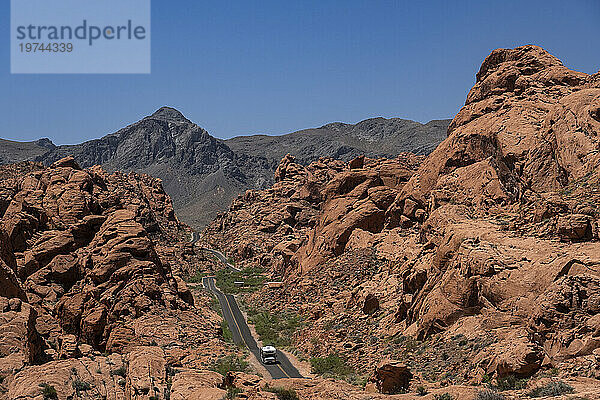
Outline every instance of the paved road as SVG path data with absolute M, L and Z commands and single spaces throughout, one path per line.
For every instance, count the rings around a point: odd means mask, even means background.
M 240 269 L 236 268 L 233 264 L 229 263 L 229 262 L 225 256 L 220 252 L 216 250 L 208 248 L 200 248 L 200 250 L 205 251 L 212 253 L 215 257 L 229 268 L 235 271 L 240 272 Z M 194 244 L 198 241 L 200 237 L 199 236 L 197 232 L 193 231 L 192 234 L 191 243 Z
M 220 252 L 219 251 L 207 248 L 201 248 L 201 250 L 206 251 L 212 253 L 215 257 L 229 268 L 235 271 L 240 272 L 241 270 L 237 268 L 227 260 L 227 258 Z
M 225 294 L 217 288 L 213 277 L 204 277 L 202 282 L 205 288 L 211 291 L 217 298 L 220 304 L 225 319 L 232 333 L 233 339 L 236 344 L 243 344 L 253 353 L 256 359 L 260 361 L 260 354 L 258 346 L 254 338 L 251 333 L 246 321 L 238 306 L 234 296 L 229 294 Z M 278 364 L 263 364 L 273 379 L 286 378 L 302 378 L 302 376 L 285 355 L 278 350 L 277 356 L 278 360 Z

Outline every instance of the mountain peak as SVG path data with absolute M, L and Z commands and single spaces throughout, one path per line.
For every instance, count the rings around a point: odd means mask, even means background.
M 171 107 L 165 106 L 160 108 L 149 117 L 150 118 L 157 119 L 174 122 L 190 122 L 181 112 Z
M 40 146 L 43 147 L 50 149 L 52 149 L 56 148 L 56 147 L 52 141 L 48 138 L 39 138 L 35 143 Z

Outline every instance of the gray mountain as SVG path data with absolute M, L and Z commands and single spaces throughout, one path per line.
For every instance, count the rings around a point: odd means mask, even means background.
M 411 152 L 424 155 L 431 153 L 435 148 L 446 136 L 446 130 L 451 120 L 435 120 L 423 125 L 414 121 L 396 118 L 389 119 L 381 118 L 373 118 L 365 120 L 353 125 L 339 122 L 327 124 L 319 128 L 306 129 L 288 134 L 276 136 L 258 135 L 236 137 L 225 141 L 230 148 L 237 154 L 245 154 L 251 156 L 262 156 L 277 162 L 289 153 L 295 156 L 301 163 L 306 164 L 316 160 L 320 157 L 333 157 L 347 161 L 359 155 L 363 154 L 369 157 L 394 157 L 402 152 Z
M 449 120 L 433 121 L 425 124 L 399 119 L 374 118 L 354 124 L 332 123 L 319 128 L 309 129 L 279 136 L 254 135 L 225 140 L 216 139 L 205 130 L 187 119 L 177 110 L 164 106 L 151 115 L 112 134 L 76 145 L 53 146 L 34 156 L 25 157 L 48 164 L 71 154 L 84 167 L 100 164 L 108 171 L 136 171 L 161 178 L 166 192 L 172 197 L 178 216 L 187 223 L 197 228 L 203 227 L 215 217 L 217 213 L 226 209 L 236 195 L 248 189 L 263 188 L 272 185 L 272 175 L 281 158 L 290 152 L 302 163 L 308 163 L 324 156 L 348 160 L 362 154 L 373 157 L 392 157 L 405 150 L 428 155 L 445 137 Z M 18 161 L 23 152 L 12 157 L 11 162 Z
M 210 135 L 207 131 L 185 118 L 179 111 L 167 107 L 163 107 L 151 115 L 112 134 L 77 145 L 59 146 L 36 159 L 47 165 L 70 154 L 84 167 L 100 164 L 108 171 L 134 171 L 148 174 L 162 179 L 165 190 L 172 198 L 179 217 L 192 226 L 204 226 L 213 218 L 217 210 L 225 209 L 235 195 L 248 186 L 247 179 L 236 163 L 236 156 L 226 144 Z
M 0 139 L 0 165 L 13 163 L 26 160 L 31 160 L 46 153 L 56 147 L 49 139 L 45 138 L 30 142 L 22 142 Z

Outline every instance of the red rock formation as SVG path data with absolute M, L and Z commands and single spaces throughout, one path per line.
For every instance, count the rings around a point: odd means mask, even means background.
M 8 398 L 33 398 L 41 394 L 40 383 L 50 383 L 57 391 L 59 400 L 72 396 L 89 385 L 111 398 L 148 398 L 148 371 L 142 370 L 156 361 L 156 375 L 163 377 L 161 393 L 166 389 L 165 366 L 188 358 L 191 365 L 213 359 L 223 352 L 224 345 L 217 338 L 218 317 L 207 306 L 208 299 L 200 297 L 202 309 L 193 309 L 194 299 L 182 278 L 174 273 L 170 263 L 177 263 L 177 273 L 191 272 L 199 261 L 189 242 L 190 230 L 176 220 L 170 199 L 164 192 L 159 181 L 145 175 L 106 173 L 98 167 L 83 170 L 69 157 L 46 168 L 32 162 L 0 167 L 0 337 L 0 399 L 8 389 Z M 110 372 L 116 361 L 100 356 L 101 352 L 120 353 L 127 357 L 123 359 L 130 372 L 121 384 Z M 189 343 L 208 343 L 200 352 Z M 144 344 L 153 345 L 137 352 L 136 347 Z M 157 343 L 169 348 L 164 352 Z
M 250 192 L 236 200 L 206 231 L 206 239 L 236 258 L 239 266 L 260 265 L 285 283 L 280 290 L 265 289 L 248 300 L 303 315 L 310 323 L 293 339 L 297 347 L 308 354 L 342 353 L 356 367 L 367 372 L 380 361 L 382 352 L 391 357 L 403 357 L 417 377 L 429 376 L 441 365 L 460 378 L 459 382 L 480 382 L 484 374 L 501 377 L 509 375 L 528 376 L 549 365 L 589 376 L 600 376 L 599 352 L 593 294 L 599 276 L 600 158 L 598 154 L 600 131 L 600 74 L 590 75 L 569 70 L 557 59 L 535 45 L 496 50 L 486 58 L 464 105 L 448 128 L 448 137 L 425 161 L 405 155 L 396 160 L 354 160 L 351 165 L 339 167 L 331 162 L 300 167 L 287 156 L 278 169 L 278 181 L 271 190 Z M 424 357 L 406 353 L 418 345 Z M 372 338 L 367 346 L 360 344 L 364 337 Z M 429 350 L 429 346 L 448 350 Z

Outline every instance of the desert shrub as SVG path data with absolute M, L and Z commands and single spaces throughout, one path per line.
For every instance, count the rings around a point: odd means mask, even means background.
M 267 387 L 266 390 L 269 392 L 275 393 L 278 399 L 281 400 L 297 400 L 299 399 L 297 394 L 296 393 L 293 389 L 288 389 L 280 387 L 276 387 L 270 388 Z
M 222 312 L 220 304 L 218 298 L 213 296 L 210 301 L 209 304 L 209 308 L 214 311 L 218 314 L 222 316 Z
M 527 379 L 520 379 L 513 375 L 507 375 L 509 376 L 502 377 L 497 379 L 497 384 L 496 386 L 499 391 L 514 390 L 519 390 L 525 388 L 527 385 Z
M 503 395 L 493 390 L 489 389 L 485 389 L 478 392 L 476 397 L 475 400 L 504 400 L 505 398 Z
M 349 375 L 345 378 L 346 381 L 354 386 L 365 388 L 366 385 L 369 379 L 369 377 L 365 375 L 357 374 L 354 373 Z
M 91 384 L 87 382 L 77 379 L 76 379 L 72 382 L 72 386 L 78 396 L 82 391 L 86 391 L 91 389 Z
M 226 342 L 233 343 L 233 336 L 228 324 L 224 318 L 221 322 L 221 329 L 223 338 Z
M 221 375 L 225 375 L 229 372 L 247 372 L 249 363 L 235 355 L 229 355 L 219 359 L 211 366 L 211 370 L 220 373 Z
M 126 377 L 127 370 L 125 366 L 122 366 L 112 371 L 112 374 L 115 375 L 123 377 L 123 378 Z
M 453 400 L 453 397 L 448 393 L 445 393 L 441 394 L 434 394 L 434 400 Z
M 42 389 L 42 393 L 44 400 L 57 400 L 58 398 L 56 389 L 53 386 L 46 383 L 43 383 L 39 385 Z
M 425 387 L 420 385 L 421 386 L 417 386 L 416 391 L 417 389 L 417 394 L 420 396 L 424 396 L 428 394 L 428 392 Z
M 242 393 L 243 391 L 242 389 L 235 387 L 232 386 L 227 389 L 227 394 L 226 399 L 230 400 L 232 399 L 236 399 L 238 395 Z
M 574 388 L 568 384 L 561 381 L 557 381 L 555 382 L 549 382 L 548 384 L 535 388 L 528 393 L 529 396 L 534 398 L 547 396 L 550 397 L 557 396 L 570 393 L 574 393 Z
M 277 347 L 287 347 L 291 345 L 290 339 L 302 324 L 301 318 L 297 315 L 286 313 L 278 313 L 276 314 L 265 311 L 260 311 L 253 309 L 248 310 L 249 322 L 253 324 L 258 335 L 261 341 L 266 344 L 271 344 Z
M 311 367 L 312 372 L 319 375 L 329 376 L 336 377 L 343 377 L 350 374 L 355 371 L 349 366 L 346 363 L 337 353 L 332 353 L 325 357 L 314 357 L 310 359 Z

